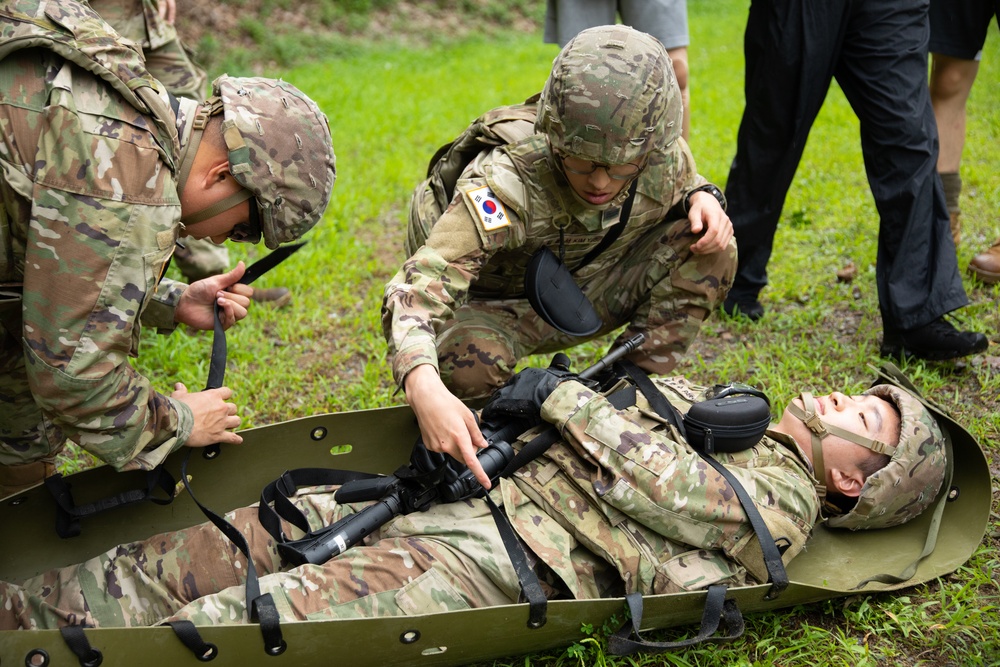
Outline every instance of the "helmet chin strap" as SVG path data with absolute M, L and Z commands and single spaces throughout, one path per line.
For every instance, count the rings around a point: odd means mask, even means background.
M 817 480 L 816 489 L 821 502 L 827 509 L 835 509 L 840 512 L 836 506 L 826 502 L 827 491 L 826 482 L 826 474 L 823 456 L 822 440 L 829 435 L 834 435 L 878 453 L 892 455 L 896 447 L 835 426 L 823 421 L 819 416 L 817 412 L 814 398 L 810 392 L 802 392 L 800 396 L 803 404 L 804 410 L 793 403 L 788 405 L 788 411 L 795 417 L 804 423 L 811 433 L 812 458 L 815 475 Z
M 223 108 L 222 100 L 218 97 L 213 97 L 200 106 L 195 115 L 189 140 L 183 148 L 180 157 L 180 168 L 178 178 L 178 195 L 182 196 L 188 180 L 198 149 L 203 138 L 204 132 L 211 116 L 221 112 Z M 180 221 L 183 226 L 192 225 L 213 217 L 245 201 L 254 195 L 242 187 L 239 191 L 194 213 L 182 217 Z

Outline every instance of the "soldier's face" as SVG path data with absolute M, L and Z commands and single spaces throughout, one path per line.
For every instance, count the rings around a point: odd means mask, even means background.
M 247 225 L 249 218 L 249 207 L 252 199 L 240 203 L 204 221 L 187 226 L 182 235 L 200 239 L 208 238 L 215 244 L 220 245 L 228 239 L 233 234 L 233 230 L 239 225 Z
M 565 168 L 563 171 L 570 185 L 578 196 L 592 205 L 601 205 L 606 204 L 615 198 L 629 181 L 611 178 L 606 167 L 598 167 L 588 174 L 575 172 Z
M 895 444 L 899 440 L 900 416 L 891 403 L 875 395 L 848 396 L 838 392 L 815 397 L 815 409 L 821 420 L 827 424 L 885 443 Z M 869 450 L 831 433 L 823 439 L 824 461 L 828 469 L 836 463 L 831 458 L 844 459 L 844 463 L 869 456 Z M 811 432 L 803 422 L 789 412 L 786 408 L 778 425 L 778 430 L 794 437 L 802 449 L 811 457 Z M 792 401 L 802 409 L 803 405 L 799 397 Z

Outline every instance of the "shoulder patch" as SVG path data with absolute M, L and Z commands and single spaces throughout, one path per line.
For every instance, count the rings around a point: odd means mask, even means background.
M 510 221 L 506 209 L 501 201 L 496 196 L 489 186 L 484 186 L 466 191 L 469 205 L 485 231 L 491 232 L 510 226 Z

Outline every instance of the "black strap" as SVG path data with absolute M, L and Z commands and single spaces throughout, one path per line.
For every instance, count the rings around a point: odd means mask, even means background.
M 43 482 L 57 503 L 56 532 L 62 539 L 78 536 L 81 531 L 80 519 L 108 510 L 148 500 L 161 505 L 169 504 L 173 501 L 176 482 L 171 474 L 162 465 L 145 472 L 146 488 L 131 489 L 81 505 L 76 504 L 72 495 L 71 486 L 59 472 L 47 478 Z M 158 486 L 165 494 L 164 498 L 153 497 L 153 493 Z
M 304 543 L 322 533 L 325 529 L 310 532 L 308 521 L 305 516 L 292 502 L 298 488 L 308 486 L 342 485 L 351 481 L 381 478 L 379 475 L 354 471 L 316 468 L 303 468 L 284 472 L 281 476 L 266 486 L 262 491 L 258 509 L 259 522 L 278 544 Z M 281 518 L 289 522 L 301 530 L 307 536 L 294 541 L 288 539 L 281 527 Z
M 172 621 L 167 623 L 173 630 L 177 636 L 199 661 L 207 662 L 214 659 L 218 654 L 218 649 L 216 645 L 204 641 L 198 632 L 195 626 L 192 622 L 184 620 Z
M 640 633 L 643 610 L 642 594 L 632 593 L 627 596 L 626 600 L 631 616 L 614 635 L 608 638 L 608 647 L 611 654 L 618 656 L 624 656 L 639 652 L 658 653 L 676 649 L 690 647 L 703 642 L 711 642 L 718 643 L 730 641 L 742 635 L 745 627 L 743 617 L 735 600 L 724 599 L 728 588 L 723 585 L 712 585 L 707 590 L 706 599 L 699 632 L 696 636 L 675 642 L 654 642 L 643 639 Z M 726 626 L 726 634 L 715 636 L 720 624 Z
M 628 192 L 628 196 L 622 206 L 618 224 L 613 225 L 602 238 L 598 245 L 593 248 L 572 270 L 572 273 L 586 266 L 590 263 L 610 246 L 620 237 L 628 222 L 638 183 L 638 177 L 633 182 Z
M 535 572 L 528 563 L 526 555 L 512 528 L 507 517 L 493 500 L 489 493 L 485 493 L 484 498 L 489 507 L 506 550 L 517 574 L 522 592 L 529 605 L 529 617 L 527 625 L 530 629 L 538 629 L 546 623 L 547 605 L 547 599 Z
M 191 498 L 207 518 L 231 541 L 238 547 L 247 559 L 246 603 L 252 621 L 259 623 L 264 641 L 265 651 L 272 655 L 280 655 L 287 647 L 281 633 L 278 614 L 270 594 L 261 595 L 259 585 L 258 577 L 249 546 L 243 534 L 231 524 L 198 501 L 188 482 L 187 466 L 192 450 L 189 449 L 182 464 L 181 474 L 183 483 Z
M 99 650 L 92 648 L 86 636 L 83 626 L 74 625 L 60 627 L 60 633 L 67 646 L 74 654 L 78 659 L 81 667 L 97 667 L 103 663 L 103 655 Z
M 760 544 L 771 587 L 764 599 L 769 600 L 775 599 L 787 588 L 789 581 L 779 550 L 755 503 L 735 476 L 723 465 L 708 454 L 693 448 L 707 462 L 724 477 L 736 494 L 748 518 Z M 662 394 L 655 386 L 644 371 L 629 360 L 621 360 L 619 364 L 645 397 L 653 409 L 676 428 L 683 438 L 687 441 L 686 430 L 679 412 Z

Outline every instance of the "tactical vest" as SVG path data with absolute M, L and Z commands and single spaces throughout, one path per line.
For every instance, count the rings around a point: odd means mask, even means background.
M 174 114 L 167 102 L 159 95 L 156 82 L 145 69 L 143 57 L 123 42 L 116 32 L 87 5 L 71 0 L 0 0 L 0 61 L 19 49 L 45 48 L 76 64 L 108 83 L 130 105 L 153 121 L 150 131 L 161 148 L 161 158 L 169 169 L 175 173 L 180 149 Z M 10 221 L 4 209 L 0 206 L 0 284 L 21 279 L 13 274 L 15 265 L 10 239 Z

